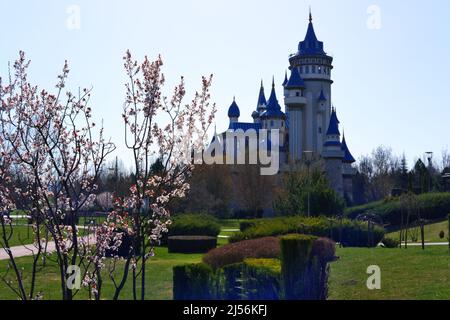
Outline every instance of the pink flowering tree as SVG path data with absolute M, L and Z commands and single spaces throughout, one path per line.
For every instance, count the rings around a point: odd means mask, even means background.
M 14 64 L 7 83 L 0 79 L 0 144 L 1 152 L 0 175 L 0 205 L 2 213 L 0 217 L 3 238 L 1 244 L 9 256 L 10 267 L 13 271 L 11 278 L 4 276 L 3 280 L 14 290 L 21 299 L 33 299 L 39 296 L 35 288 L 35 282 L 40 260 L 50 242 L 54 245 L 54 256 L 58 265 L 62 298 L 69 300 L 73 298 L 79 290 L 67 285 L 69 266 L 77 266 L 81 271 L 82 283 L 89 288 L 93 297 L 100 298 L 101 288 L 101 270 L 104 265 L 105 251 L 120 244 L 120 234 L 114 234 L 116 218 L 110 218 L 92 235 L 82 235 L 77 226 L 80 211 L 94 201 L 97 187 L 96 183 L 105 159 L 115 148 L 111 142 L 104 139 L 103 128 L 96 129 L 96 125 L 92 119 L 92 109 L 88 106 L 92 90 L 86 89 L 81 90 L 75 95 L 64 90 L 69 70 L 66 62 L 56 85 L 56 90 L 54 94 L 33 85 L 28 81 L 27 71 L 30 62 L 26 60 L 24 52 L 20 52 L 19 58 Z M 14 229 L 7 214 L 15 207 L 25 210 L 31 218 L 34 234 L 34 243 L 27 247 L 33 255 L 33 263 L 29 285 L 25 286 L 23 277 L 9 244 Z M 20 183 L 14 183 L 14 179 L 13 172 L 20 172 Z
M 185 179 L 190 175 L 193 168 L 193 154 L 198 154 L 204 147 L 207 141 L 207 132 L 214 119 L 216 108 L 210 101 L 210 89 L 212 77 L 203 77 L 201 89 L 188 104 L 183 101 L 186 95 L 184 79 L 182 77 L 170 98 L 164 97 L 161 92 L 165 79 L 161 69 L 163 62 L 159 56 L 154 62 L 145 57 L 142 63 L 138 63 L 128 51 L 124 57 L 124 65 L 128 81 L 126 85 L 126 96 L 123 113 L 126 146 L 132 152 L 134 161 L 134 182 L 127 199 L 117 199 L 115 214 L 120 216 L 123 225 L 127 231 L 127 235 L 133 239 L 125 263 L 125 269 L 118 280 L 114 279 L 114 272 L 109 273 L 116 287 L 115 299 L 117 299 L 128 277 L 129 268 L 132 272 L 133 294 L 134 299 L 144 299 L 146 287 L 146 262 L 155 254 L 154 249 L 170 226 L 170 212 L 169 207 L 173 199 L 184 197 L 190 188 Z

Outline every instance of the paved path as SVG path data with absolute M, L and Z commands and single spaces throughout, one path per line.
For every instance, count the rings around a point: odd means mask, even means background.
M 447 246 L 450 244 L 447 242 L 439 242 L 435 243 L 425 243 L 425 246 Z M 420 243 L 408 243 L 408 246 L 422 246 L 422 244 Z M 402 247 L 404 247 L 404 244 L 402 244 Z
M 11 247 L 10 249 L 13 254 L 14 258 L 18 258 L 22 257 L 31 256 L 39 251 L 38 250 L 33 244 L 29 244 L 31 245 L 26 245 Z M 54 242 L 52 241 L 47 243 L 47 253 L 52 253 L 56 251 L 56 247 Z M 9 259 L 9 255 L 7 253 L 5 249 L 1 248 L 0 249 L 0 260 L 5 260 Z M 90 234 L 89 239 L 87 237 L 83 238 L 90 244 L 94 244 L 95 242 L 95 236 Z M 44 246 L 43 249 L 41 250 L 44 250 Z

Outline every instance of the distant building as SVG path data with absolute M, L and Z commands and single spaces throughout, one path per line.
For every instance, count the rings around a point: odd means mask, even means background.
M 288 169 L 290 163 L 294 163 L 302 160 L 306 152 L 311 152 L 323 160 L 328 178 L 333 189 L 340 195 L 352 200 L 352 179 L 356 172 L 352 165 L 355 161 L 348 147 L 345 136 L 341 135 L 337 113 L 331 102 L 331 87 L 333 83 L 331 77 L 333 58 L 325 53 L 323 43 L 317 39 L 310 14 L 309 23 L 305 39 L 299 43 L 298 52 L 289 57 L 289 65 L 290 75 L 286 74 L 282 85 L 284 89 L 284 112 L 281 107 L 276 96 L 275 83 L 273 82 L 269 100 L 266 99 L 263 83 L 261 85 L 257 105 L 252 115 L 253 123 L 238 122 L 241 114 L 235 98 L 228 111 L 229 122 L 229 130 L 240 130 L 247 131 L 251 129 L 258 131 L 262 129 L 272 130 L 277 128 L 280 133 L 280 166 L 281 171 Z M 216 137 L 225 137 L 224 133 Z

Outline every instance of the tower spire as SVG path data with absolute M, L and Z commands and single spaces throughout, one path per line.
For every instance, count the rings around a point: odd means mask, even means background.
M 311 6 L 309 6 L 309 22 L 312 23 L 313 18 L 312 17 L 312 13 Z

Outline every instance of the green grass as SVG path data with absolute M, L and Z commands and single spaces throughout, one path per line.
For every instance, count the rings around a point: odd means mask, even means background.
M 9 246 L 11 247 L 23 245 L 27 245 L 33 243 L 35 238 L 32 227 L 24 225 L 17 226 L 13 225 L 13 230 L 11 238 L 9 240 Z M 78 233 L 82 236 L 88 234 L 84 229 L 80 229 Z M 3 240 L 2 236 L 3 232 L 0 228 L 0 247 L 2 246 Z M 40 235 L 45 238 L 45 231 Z M 43 226 L 40 230 L 46 230 Z M 8 234 L 10 229 L 7 229 Z
M 403 249 L 388 249 L 378 248 L 374 249 L 356 248 L 338 249 L 337 254 L 341 257 L 339 261 L 332 263 L 330 279 L 330 300 L 392 300 L 396 299 L 405 300 L 417 299 L 421 300 L 450 299 L 450 254 L 447 246 L 436 246 L 428 247 L 423 251 L 418 247 Z M 366 282 L 369 276 L 366 272 L 369 265 L 378 265 L 381 269 L 381 290 L 369 291 L 366 286 Z
M 442 222 L 426 225 L 424 229 L 425 231 L 425 241 L 428 242 L 444 242 L 448 241 L 448 220 Z M 394 239 L 399 239 L 399 231 L 394 232 L 390 233 L 387 236 Z M 439 233 L 444 230 L 445 235 L 444 239 L 439 238 Z M 420 240 L 420 230 L 417 228 L 415 232 L 418 237 L 419 242 Z M 408 241 L 412 242 L 411 238 L 411 236 L 414 231 L 412 231 L 408 233 Z

